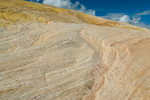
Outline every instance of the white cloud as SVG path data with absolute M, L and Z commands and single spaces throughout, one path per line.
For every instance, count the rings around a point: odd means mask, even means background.
M 130 18 L 128 15 L 123 15 L 120 19 L 119 21 L 122 22 L 124 22 L 132 24 L 135 23 L 133 24 L 139 23 L 139 22 L 141 19 L 141 17 L 137 18 L 137 20 L 134 16 L 132 20 Z
M 119 21 L 122 22 L 131 23 L 132 21 L 129 16 L 125 15 L 123 15 L 120 19 Z
M 141 13 L 134 14 L 139 16 L 144 15 L 149 15 L 150 14 L 150 10 L 146 10 L 148 11 L 144 11 Z
M 115 20 L 119 21 L 119 20 L 124 14 L 125 13 L 109 13 L 105 16 L 99 16 L 106 19 Z M 118 18 L 119 18 L 119 19 L 118 19 Z
M 100 17 L 112 20 L 121 21 L 119 22 L 124 22 L 137 26 L 145 28 L 150 29 L 150 25 L 145 24 L 144 22 L 140 22 L 141 18 L 141 17 L 136 18 L 134 17 L 131 18 L 130 16 L 123 13 L 109 13 L 105 16 L 100 16 Z M 134 16 L 135 16 L 135 15 L 134 14 Z
M 134 16 L 132 22 L 135 23 L 139 23 L 139 21 L 143 18 L 140 17 L 136 19 Z
M 85 13 L 92 15 L 96 16 L 95 15 L 95 11 L 90 9 L 88 9 L 83 5 L 79 3 L 81 2 L 77 1 L 74 3 L 73 3 L 69 0 L 44 0 L 43 3 L 46 4 L 58 7 L 67 9 L 71 9 L 79 11 Z
M 142 22 L 141 22 L 134 24 L 133 22 L 133 25 L 145 28 L 150 29 L 150 25 L 148 25 Z

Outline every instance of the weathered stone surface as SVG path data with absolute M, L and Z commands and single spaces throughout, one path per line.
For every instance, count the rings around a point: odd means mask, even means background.
M 68 98 L 70 100 L 76 100 L 80 99 L 91 100 L 113 100 L 111 99 L 117 100 L 122 99 L 126 100 L 129 99 L 133 100 L 137 99 L 148 100 L 149 98 L 149 80 L 150 50 L 150 33 L 142 31 L 129 30 L 125 29 L 97 26 L 93 25 L 69 23 L 52 22 L 47 24 L 37 23 L 27 23 L 14 25 L 0 28 L 1 34 L 0 41 L 1 39 L 0 50 L 0 70 L 1 74 L 0 79 L 0 98 L 6 98 L 35 99 L 64 100 Z
M 75 23 L 71 22 L 67 23 L 63 21 L 64 22 L 57 22 L 53 21 L 44 23 L 42 22 L 33 22 L 35 21 L 28 22 L 20 22 L 13 24 L 2 25 L 0 28 L 0 100 L 29 100 L 33 99 L 38 100 L 150 100 L 150 39 L 150 31 L 124 23 L 118 23 L 117 21 L 118 25 L 111 26 L 105 24 L 97 25 L 88 24 L 87 22 Z M 6 2 L 6 0 L 0 0 L 1 1 Z M 7 0 L 10 1 L 16 1 L 14 0 Z

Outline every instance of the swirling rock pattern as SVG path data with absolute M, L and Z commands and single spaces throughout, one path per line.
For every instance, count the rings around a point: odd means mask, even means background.
M 124 23 L 116 22 L 92 16 L 71 10 L 57 8 L 51 6 L 33 3 L 21 0 L 0 0 L 0 100 L 150 100 L 150 31 L 146 29 L 141 28 Z
M 103 26 L 98 26 L 87 24 L 64 23 L 60 22 L 51 22 L 47 24 L 41 23 L 26 23 L 18 24 L 0 28 L 1 35 L 0 38 L 0 95 L 1 100 L 10 99 L 17 100 L 15 99 L 26 100 L 32 99 L 41 100 L 108 100 L 149 100 L 150 98 L 149 92 L 150 80 L 149 76 L 150 76 L 149 70 L 150 62 L 150 33 L 142 31 L 132 30 L 119 28 L 115 28 Z

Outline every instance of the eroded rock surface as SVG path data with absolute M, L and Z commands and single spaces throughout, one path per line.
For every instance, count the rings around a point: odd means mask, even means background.
M 32 99 L 39 100 L 150 100 L 150 93 L 149 89 L 150 83 L 150 33 L 141 30 L 131 30 L 127 29 L 93 25 L 89 24 L 82 24 L 59 22 L 49 22 L 48 24 L 38 23 L 23 23 L 2 27 L 0 27 L 0 94 L 0 98 L 3 100 L 11 99 L 16 100 L 28 100 Z
M 85 14 L 77 11 L 59 8 L 51 6 L 20 0 L 0 0 L 0 100 L 150 100 L 150 30 L 131 25 L 130 24 L 113 21 Z

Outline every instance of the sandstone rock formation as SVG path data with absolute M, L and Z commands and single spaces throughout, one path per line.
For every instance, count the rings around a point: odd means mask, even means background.
M 0 39 L 0 100 L 150 100 L 150 30 L 145 29 L 127 24 L 95 17 L 71 10 L 62 9 L 50 6 L 28 2 L 20 0 L 0 0 Z M 21 15 L 30 17 L 20 17 Z M 47 16 L 40 17 L 42 14 Z M 72 11 L 71 15 L 67 14 Z M 44 19 L 44 21 L 40 20 Z

